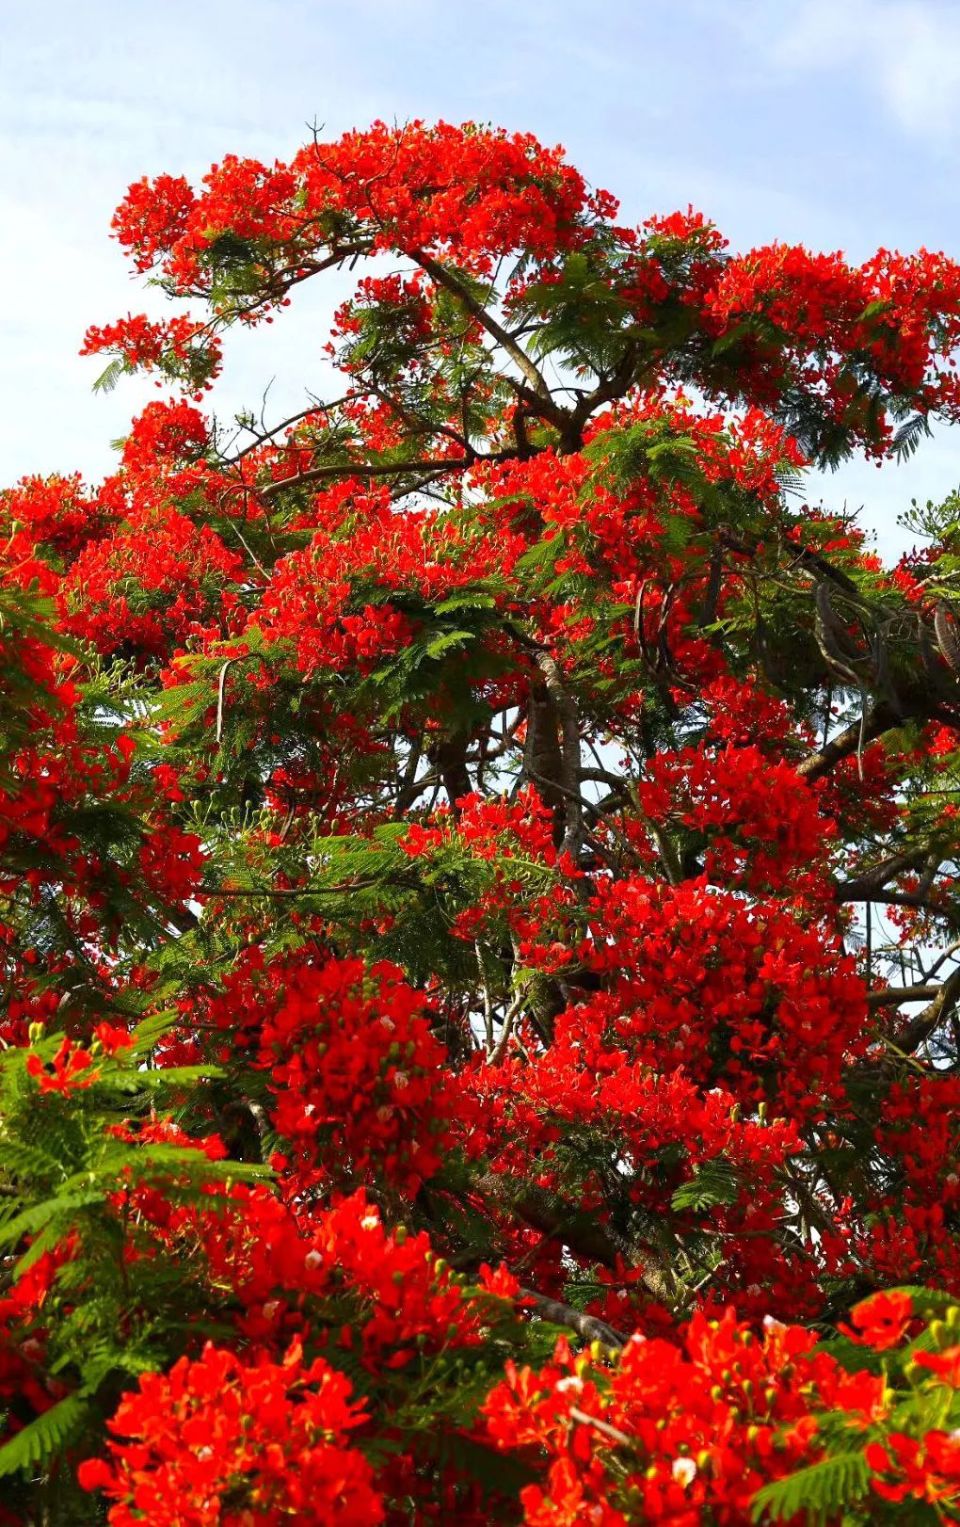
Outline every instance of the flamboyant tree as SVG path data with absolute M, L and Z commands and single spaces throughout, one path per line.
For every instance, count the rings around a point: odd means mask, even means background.
M 779 244 L 731 257 L 716 229 L 692 212 L 623 227 L 614 200 L 529 136 L 416 123 L 309 142 L 287 165 L 226 158 L 197 189 L 167 174 L 130 187 L 113 227 L 138 269 L 194 310 L 159 324 L 137 315 L 88 332 L 84 348 L 112 355 L 102 383 L 151 367 L 172 390 L 134 419 L 114 473 L 94 489 L 73 478 L 29 479 L 1 494 L 0 953 L 0 1521 L 33 1524 L 572 1523 L 933 1522 L 960 1519 L 960 901 L 956 874 L 960 751 L 960 501 L 911 511 L 913 550 L 884 568 L 853 518 L 803 502 L 805 466 L 911 454 L 932 421 L 959 418 L 960 267 L 942 255 L 880 252 L 863 266 Z M 276 427 L 247 415 L 228 431 L 200 411 L 226 327 L 272 321 L 301 283 L 335 269 L 359 273 L 326 347 L 337 387 Z

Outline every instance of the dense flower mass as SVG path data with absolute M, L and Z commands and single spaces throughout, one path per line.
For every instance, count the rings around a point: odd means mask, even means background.
M 107 358 L 99 386 L 145 369 L 162 391 L 132 422 L 106 480 L 31 476 L 0 494 L 0 1523 L 254 1527 L 274 1523 L 729 1527 L 955 1520 L 960 1514 L 960 541 L 958 497 L 911 511 L 912 549 L 887 568 L 852 515 L 802 503 L 806 466 L 908 457 L 932 423 L 959 415 L 960 268 L 944 254 L 879 252 L 863 264 L 778 243 L 738 255 L 693 208 L 625 227 L 613 198 L 528 134 L 418 122 L 312 139 L 286 163 L 225 156 L 196 187 L 170 173 L 131 186 L 113 222 L 121 248 L 187 312 L 94 324 L 83 351 Z M 218 375 L 226 330 L 281 319 L 298 286 L 330 270 L 356 281 L 319 340 L 341 383 L 281 423 L 242 413 L 229 430 L 198 406 Z
M 243 1033 L 254 1049 L 252 1064 L 267 1074 L 273 1124 L 298 1158 L 337 1178 L 364 1180 L 368 1174 L 405 1185 L 409 1192 L 437 1170 L 449 1127 L 452 1100 L 444 1091 L 445 1047 L 432 1035 L 423 996 L 406 984 L 400 969 L 383 961 L 367 969 L 361 960 L 325 958 L 321 950 L 305 946 L 295 959 L 278 959 L 265 965 L 255 949 L 227 979 L 225 992 L 209 1005 L 209 1018 L 224 1035 Z
M 372 1485 L 371 1467 L 349 1440 L 350 1431 L 363 1423 L 362 1407 L 351 1400 L 349 1381 L 318 1357 L 307 1365 L 296 1343 L 285 1352 L 282 1362 L 241 1362 L 234 1353 L 208 1344 L 197 1361 L 181 1358 L 166 1375 L 147 1374 L 141 1379 L 139 1393 L 125 1398 L 111 1421 L 111 1432 L 125 1440 L 111 1443 L 114 1465 L 94 1459 L 80 1466 L 79 1479 L 86 1489 L 102 1488 L 113 1504 L 107 1518 L 116 1527 L 146 1520 L 185 1527 L 210 1523 L 279 1523 L 292 1516 L 342 1522 L 353 1527 L 373 1527 L 384 1519 L 383 1506 Z
M 750 1504 L 760 1485 L 814 1461 L 823 1454 L 811 1410 L 837 1404 L 865 1418 L 883 1410 L 884 1379 L 863 1374 L 853 1384 L 829 1358 L 809 1355 L 816 1336 L 800 1328 L 769 1323 L 761 1339 L 738 1327 L 731 1310 L 719 1322 L 693 1318 L 682 1345 L 634 1336 L 609 1374 L 595 1373 L 562 1343 L 552 1363 L 539 1372 L 509 1366 L 505 1382 L 487 1399 L 485 1409 L 491 1434 L 504 1446 L 544 1446 L 552 1460 L 544 1485 L 531 1485 L 524 1493 L 524 1521 L 540 1527 L 593 1520 L 616 1527 L 632 1520 L 694 1524 L 713 1515 L 729 1523 L 750 1521 Z
M 782 1113 L 820 1112 L 829 1099 L 839 1102 L 844 1065 L 863 1051 L 867 1034 L 865 993 L 854 963 L 813 919 L 804 927 L 775 903 L 760 900 L 749 906 L 739 895 L 706 885 L 698 878 L 675 888 L 627 878 L 605 889 L 597 903 L 594 935 L 582 953 L 590 968 L 611 974 L 606 989 L 579 1009 L 583 1023 L 607 1023 L 630 1051 L 654 1066 L 666 1056 L 702 1079 L 705 1085 L 726 1082 L 745 1105 L 767 1098 Z

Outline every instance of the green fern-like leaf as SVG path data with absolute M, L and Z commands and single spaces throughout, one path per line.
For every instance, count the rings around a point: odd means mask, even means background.
M 763 1487 L 753 1498 L 752 1511 L 754 1522 L 789 1520 L 803 1513 L 805 1522 L 811 1527 L 821 1527 L 839 1510 L 860 1500 L 869 1488 L 869 1469 L 861 1452 L 849 1452 L 829 1457 Z
M 114 357 L 93 383 L 93 391 L 98 392 L 109 393 L 113 391 L 124 374 L 129 372 L 129 368 L 123 359 L 119 357 Z
M 681 1185 L 675 1192 L 672 1199 L 672 1207 L 676 1212 L 687 1209 L 700 1210 L 719 1204 L 726 1204 L 735 1201 L 738 1190 L 737 1181 L 731 1168 L 726 1161 L 719 1160 L 703 1164 L 691 1180 Z
M 494 597 L 491 593 L 480 590 L 474 590 L 466 589 L 442 601 L 434 607 L 434 614 L 439 615 L 457 612 L 464 609 L 477 608 L 491 609 L 495 607 L 496 602 Z
M 69 1395 L 30 1422 L 0 1449 L 0 1477 L 27 1470 L 34 1470 L 67 1444 L 81 1429 L 89 1414 L 90 1406 L 88 1401 L 76 1395 Z
M 907 459 L 915 453 L 924 437 L 930 437 L 932 433 L 927 418 L 921 414 L 915 414 L 900 425 L 894 434 L 892 442 L 894 452 L 898 462 Z
M 0 1227 L 0 1246 L 14 1243 L 26 1235 L 34 1235 L 52 1221 L 67 1213 L 102 1201 L 105 1190 L 99 1186 L 85 1192 L 65 1192 L 57 1197 L 29 1207 Z

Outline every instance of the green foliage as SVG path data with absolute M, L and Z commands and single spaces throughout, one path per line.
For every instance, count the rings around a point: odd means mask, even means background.
M 556 354 L 569 364 L 600 374 L 614 367 L 623 355 L 625 335 L 631 324 L 630 306 L 611 283 L 608 262 L 584 251 L 567 255 L 557 281 L 532 284 L 525 293 L 522 312 L 539 317 L 534 350 L 538 358 Z
M 520 1459 L 488 1447 L 460 1431 L 445 1431 L 436 1434 L 430 1451 L 435 1464 L 443 1476 L 452 1470 L 479 1485 L 484 1497 L 502 1501 L 503 1497 L 516 1497 L 522 1489 L 538 1478 L 538 1471 Z
M 825 1527 L 838 1513 L 858 1504 L 869 1491 L 869 1470 L 860 1450 L 838 1453 L 763 1487 L 753 1499 L 754 1522 L 788 1521 L 798 1516 L 811 1527 Z
M 673 1194 L 671 1205 L 676 1212 L 687 1209 L 700 1210 L 716 1205 L 735 1202 L 740 1192 L 740 1187 L 732 1168 L 721 1158 L 702 1164 L 691 1179 L 679 1187 Z
M 0 1478 L 19 1472 L 34 1472 L 44 1466 L 52 1456 L 64 1449 L 84 1427 L 90 1417 L 92 1406 L 78 1395 L 72 1394 L 62 1399 L 28 1423 L 7 1442 L 0 1446 Z
M 132 1046 L 109 1056 L 96 1044 L 82 1090 L 42 1092 L 27 1066 L 31 1058 L 50 1069 L 64 1036 L 35 1036 L 31 1049 L 11 1048 L 0 1055 L 0 1249 L 14 1284 L 48 1252 L 61 1257 L 40 1318 L 47 1329 L 47 1363 L 68 1394 L 17 1432 L 0 1451 L 0 1474 L 37 1470 L 89 1425 L 102 1421 L 103 1400 L 146 1371 L 164 1366 L 179 1347 L 195 1294 L 195 1279 L 189 1270 L 151 1253 L 149 1230 L 144 1225 L 139 1255 L 130 1256 L 136 1223 L 129 1209 L 139 1191 L 159 1191 L 172 1205 L 214 1207 L 234 1181 L 263 1181 L 269 1174 L 263 1166 L 210 1161 L 203 1151 L 163 1142 L 136 1143 L 135 1125 L 159 1105 L 178 1114 L 187 1095 L 195 1108 L 217 1073 L 212 1066 L 152 1069 L 149 1058 L 166 1025 L 154 1015 L 134 1032 Z M 123 1138 L 133 1125 L 134 1140 Z
M 98 392 L 109 393 L 113 391 L 122 377 L 130 373 L 131 369 L 122 357 L 115 357 L 108 364 L 93 383 L 93 391 Z

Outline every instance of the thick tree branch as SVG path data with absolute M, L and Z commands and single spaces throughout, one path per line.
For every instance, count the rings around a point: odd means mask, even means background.
M 887 701 L 879 701 L 864 718 L 851 724 L 817 752 L 809 755 L 796 766 L 796 772 L 803 778 L 813 781 L 829 773 L 839 762 L 857 752 L 862 745 L 874 740 L 885 732 L 903 724 L 906 718 L 904 712 L 899 712 Z
M 897 1041 L 897 1047 L 910 1055 L 923 1044 L 956 1007 L 960 996 L 960 968 L 949 975 L 939 988 L 935 997 L 907 1027 Z
M 611 1349 L 618 1350 L 625 1345 L 627 1337 L 598 1318 L 586 1314 L 562 1302 L 547 1297 L 525 1287 L 521 1292 L 523 1300 L 534 1305 L 537 1314 L 545 1320 L 572 1330 L 587 1342 L 598 1341 Z
M 849 901 L 867 899 L 871 892 L 884 888 L 892 879 L 924 862 L 930 853 L 930 844 L 922 844 L 889 856 L 875 865 L 865 870 L 854 880 L 845 883 L 842 889 L 844 893 L 842 900 Z
M 438 770 L 451 810 L 458 816 L 457 801 L 472 792 L 473 787 L 467 766 L 466 757 L 469 739 L 465 733 L 458 733 L 453 736 L 444 738 L 431 749 L 429 755 Z
M 905 987 L 893 987 L 886 990 L 869 993 L 866 1000 L 869 1008 L 894 1006 L 937 998 L 942 989 L 940 983 L 934 983 Z
M 529 390 L 523 390 L 530 401 L 540 405 L 540 410 L 562 429 L 570 424 L 572 416 L 555 401 L 544 376 L 529 356 L 490 312 L 458 278 L 443 265 L 421 250 L 409 251 L 412 259 L 438 284 L 451 293 L 512 360 L 528 383 Z
M 925 910 L 944 917 L 954 922 L 958 922 L 958 913 L 929 895 L 911 892 L 895 892 L 882 889 L 864 891 L 860 885 L 846 886 L 842 885 L 837 888 L 837 900 L 843 903 L 848 903 L 858 901 L 873 904 L 899 906 L 919 910 Z
M 635 381 L 639 350 L 636 342 L 628 341 L 618 364 L 611 374 L 602 378 L 595 389 L 580 398 L 572 414 L 572 431 L 579 435 L 587 421 L 595 411 L 606 403 L 620 399 L 630 391 Z
M 561 847 L 576 861 L 583 843 L 583 826 L 581 802 L 578 788 L 581 764 L 579 721 L 575 704 L 565 686 L 556 660 L 548 652 L 540 651 L 537 655 L 537 663 L 543 676 L 546 689 L 559 720 L 560 728 L 560 776 L 555 783 L 561 788 L 566 826 Z

